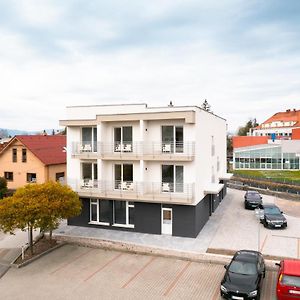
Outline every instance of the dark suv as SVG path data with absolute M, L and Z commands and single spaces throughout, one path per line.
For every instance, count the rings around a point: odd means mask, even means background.
M 260 295 L 261 291 L 263 278 L 265 277 L 265 265 L 263 257 L 261 253 L 256 251 L 248 250 L 241 250 L 236 252 L 229 265 L 224 266 L 226 270 L 225 274 L 220 286 L 221 296 L 227 299 L 260 299 Z
M 259 206 L 260 209 L 263 209 L 263 216 L 261 219 L 261 223 L 265 226 L 263 227 L 272 228 L 286 228 L 287 226 L 287 221 L 282 212 L 276 205 L 272 204 L 264 204 Z
M 244 203 L 245 209 L 254 209 L 258 207 L 258 206 L 262 204 L 262 196 L 256 191 L 247 191 L 244 197 Z

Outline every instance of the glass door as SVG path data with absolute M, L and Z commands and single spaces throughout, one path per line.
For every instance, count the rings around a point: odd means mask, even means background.
M 171 153 L 173 152 L 174 144 L 174 127 L 172 126 L 162 126 L 162 152 L 165 153 Z
M 163 206 L 162 211 L 162 228 L 161 230 L 162 234 L 171 235 L 172 235 L 172 208 L 164 208 Z

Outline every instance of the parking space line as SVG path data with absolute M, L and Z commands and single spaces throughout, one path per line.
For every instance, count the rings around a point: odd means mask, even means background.
M 265 291 L 266 292 L 265 295 L 265 299 L 271 299 L 271 292 L 272 278 L 272 274 L 271 271 L 268 275 L 267 282 L 266 281 L 267 285 Z
M 266 235 L 261 246 L 260 251 L 261 252 L 262 252 L 265 245 L 266 241 L 268 237 L 268 234 L 266 234 Z
M 124 254 L 122 253 L 119 254 L 115 256 L 105 264 L 98 269 L 92 273 L 86 278 L 83 281 L 85 282 L 92 278 L 93 276 L 102 270 L 106 267 L 111 263 L 117 259 Z
M 156 258 L 157 257 L 152 257 L 144 266 L 129 279 L 122 287 L 122 288 L 126 288 L 135 278 L 149 266 Z
M 177 275 L 176 277 L 167 289 L 163 295 L 163 296 L 167 296 L 172 290 L 175 286 L 177 282 L 178 282 L 180 278 L 185 272 L 191 264 L 192 262 L 190 261 L 188 262 L 187 262 L 185 266 L 182 269 Z
M 70 261 L 64 264 L 55 270 L 50 273 L 52 275 L 57 272 L 61 270 L 71 264 L 75 261 L 87 254 L 94 250 L 95 249 L 89 249 L 89 250 L 85 252 L 80 254 Z

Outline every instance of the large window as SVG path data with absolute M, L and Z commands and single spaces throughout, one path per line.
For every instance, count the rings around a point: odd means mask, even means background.
M 184 148 L 183 139 L 183 126 L 162 126 L 162 152 L 165 153 L 171 153 L 175 152 L 178 153 L 182 153 Z
M 110 202 L 109 200 L 91 199 L 90 202 L 90 223 L 95 223 L 103 225 L 109 225 L 110 223 L 111 215 Z
M 115 189 L 132 190 L 133 188 L 133 164 L 115 164 L 114 174 L 115 176 Z
M 14 148 L 12 150 L 12 160 L 13 162 L 17 162 L 17 150 L 18 149 Z
M 183 192 L 184 189 L 183 184 L 183 166 L 171 165 L 162 165 L 162 191 L 165 192 Z
M 98 170 L 97 163 L 82 163 L 82 186 L 88 187 L 92 187 L 97 185 L 98 174 Z
M 299 157 L 294 153 L 282 153 L 282 148 L 279 146 L 268 147 L 253 149 L 249 149 L 241 151 L 235 152 L 235 169 L 265 169 L 274 170 L 279 169 L 277 170 L 284 169 L 299 169 Z
M 97 128 L 95 127 L 83 127 L 82 130 L 82 149 L 80 149 L 84 152 L 97 152 Z
M 132 140 L 133 142 L 132 133 L 132 126 L 125 126 L 121 127 L 118 127 L 114 128 L 114 151 L 117 152 L 131 152 L 133 151 L 133 147 Z
M 114 226 L 129 227 L 134 227 L 134 202 L 120 201 L 115 200 L 113 203 L 113 214 Z
M 4 178 L 8 181 L 13 181 L 13 172 L 4 172 Z

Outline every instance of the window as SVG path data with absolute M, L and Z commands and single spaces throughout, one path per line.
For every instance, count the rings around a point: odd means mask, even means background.
M 37 179 L 36 174 L 37 173 L 27 173 L 26 177 L 27 175 L 27 182 L 33 183 L 36 182 Z
M 96 223 L 102 225 L 109 225 L 110 223 L 110 202 L 109 200 L 91 199 L 90 202 L 90 223 Z
M 132 147 L 133 147 L 132 143 L 133 139 L 132 126 L 125 126 L 123 127 L 118 127 L 114 128 L 114 152 L 131 152 L 133 151 Z
M 183 166 L 167 165 L 162 165 L 162 192 L 183 192 Z
M 22 161 L 23 163 L 27 162 L 27 150 L 26 149 L 22 149 Z
M 114 226 L 127 227 L 134 227 L 134 202 L 120 201 L 115 200 L 113 203 L 113 214 Z
M 13 172 L 4 172 L 4 176 L 7 181 L 13 181 Z
M 165 153 L 172 153 L 174 152 L 179 153 L 183 153 L 183 148 L 184 144 L 183 139 L 183 126 L 162 126 L 162 152 Z
M 82 149 L 80 149 L 84 152 L 97 152 L 97 128 L 95 127 L 83 127 L 82 130 L 82 146 L 81 144 Z
M 97 163 L 82 163 L 82 181 L 81 185 L 85 187 L 92 187 L 96 185 L 97 185 L 98 173 Z
M 133 164 L 116 164 L 115 167 L 115 189 L 132 190 L 133 190 Z
M 55 176 L 56 180 L 56 181 L 60 181 L 64 180 L 65 173 L 63 172 L 59 172 L 58 174 L 57 172 Z
M 12 150 L 12 160 L 13 162 L 17 162 L 17 150 L 18 149 L 14 148 Z

